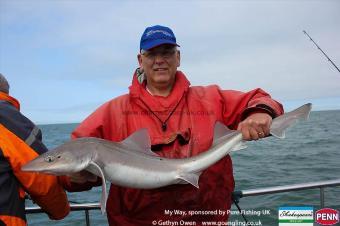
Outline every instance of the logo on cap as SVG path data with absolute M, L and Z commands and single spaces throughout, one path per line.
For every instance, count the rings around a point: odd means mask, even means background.
M 146 36 L 149 36 L 158 32 L 160 32 L 167 36 L 171 37 L 173 36 L 169 33 L 163 30 L 152 30 L 148 32 L 147 31 Z

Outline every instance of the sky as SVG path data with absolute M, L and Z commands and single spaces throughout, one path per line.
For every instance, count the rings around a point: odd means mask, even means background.
M 175 34 L 181 50 L 181 65 L 179 69 L 186 74 L 192 85 L 204 85 L 217 84 L 223 89 L 234 89 L 246 92 L 259 87 L 270 93 L 273 98 L 283 103 L 286 112 L 310 101 L 314 110 L 329 110 L 340 109 L 340 74 L 302 31 L 306 30 L 309 34 L 338 67 L 340 66 L 340 1 L 322 0 L 297 1 L 289 0 L 270 1 L 242 0 L 238 1 L 206 0 L 197 1 L 183 0 L 140 1 L 78 0 L 41 0 L 0 0 L 0 73 L 6 76 L 11 85 L 10 94 L 21 102 L 21 112 L 38 124 L 80 122 L 104 102 L 128 92 L 134 70 L 138 67 L 137 57 L 141 35 L 146 27 L 158 24 L 171 27 Z

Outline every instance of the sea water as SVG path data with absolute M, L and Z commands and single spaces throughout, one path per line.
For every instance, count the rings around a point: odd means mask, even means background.
M 300 122 L 287 130 L 285 139 L 281 140 L 271 137 L 258 141 L 247 142 L 248 148 L 231 154 L 233 162 L 236 187 L 235 190 L 243 190 L 312 182 L 336 179 L 340 179 L 340 111 L 331 111 L 311 112 L 310 119 L 305 122 Z M 312 206 L 316 212 L 320 207 L 320 189 L 311 189 L 309 190 L 289 192 L 241 198 L 239 204 L 249 222 L 270 226 L 278 225 L 278 208 L 285 206 Z M 42 130 L 44 143 L 50 148 L 56 147 L 69 139 L 71 132 L 78 124 L 39 125 Z M 59 226 L 76 225 L 85 225 L 85 216 L 84 211 L 70 213 L 65 219 L 58 221 L 52 221 L 44 214 L 28 214 L 27 218 L 29 225 L 45 225 L 52 223 Z M 67 194 L 71 203 L 80 203 L 99 202 L 101 193 L 101 187 L 97 187 L 89 191 Z M 325 188 L 325 206 L 335 209 L 340 210 L 340 187 Z M 90 210 L 90 225 L 108 225 L 106 218 L 99 210 Z M 243 219 L 234 204 L 229 214 L 232 225 L 243 225 Z M 26 205 L 31 205 L 28 200 Z

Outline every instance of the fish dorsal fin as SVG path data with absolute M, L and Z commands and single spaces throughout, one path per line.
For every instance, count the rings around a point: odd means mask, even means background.
M 128 147 L 129 147 L 129 149 L 141 152 L 145 154 L 159 156 L 150 150 L 151 146 L 150 140 L 147 129 L 145 128 L 143 128 L 131 134 L 131 135 L 121 142 L 124 145 Z
M 236 131 L 231 130 L 221 122 L 220 121 L 216 121 L 214 128 L 214 132 L 213 145 L 217 142 L 218 139 L 222 137 L 232 133 Z
M 179 175 L 176 177 L 179 179 L 191 184 L 197 188 L 199 188 L 198 181 L 199 181 L 199 177 L 201 173 L 201 172 L 197 173 L 191 173 Z
M 105 214 L 106 210 L 107 195 L 106 180 L 105 176 L 102 170 L 99 165 L 98 166 L 95 162 L 91 162 L 90 164 L 90 168 L 92 169 L 88 170 L 94 173 L 94 171 L 96 175 L 100 175 L 100 176 L 102 179 L 102 192 L 100 206 L 101 204 L 101 211 L 103 215 Z

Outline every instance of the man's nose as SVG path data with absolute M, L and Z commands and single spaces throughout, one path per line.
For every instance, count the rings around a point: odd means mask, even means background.
M 155 55 L 155 61 L 153 61 L 157 64 L 161 64 L 164 63 L 164 58 L 162 54 L 159 53 Z

